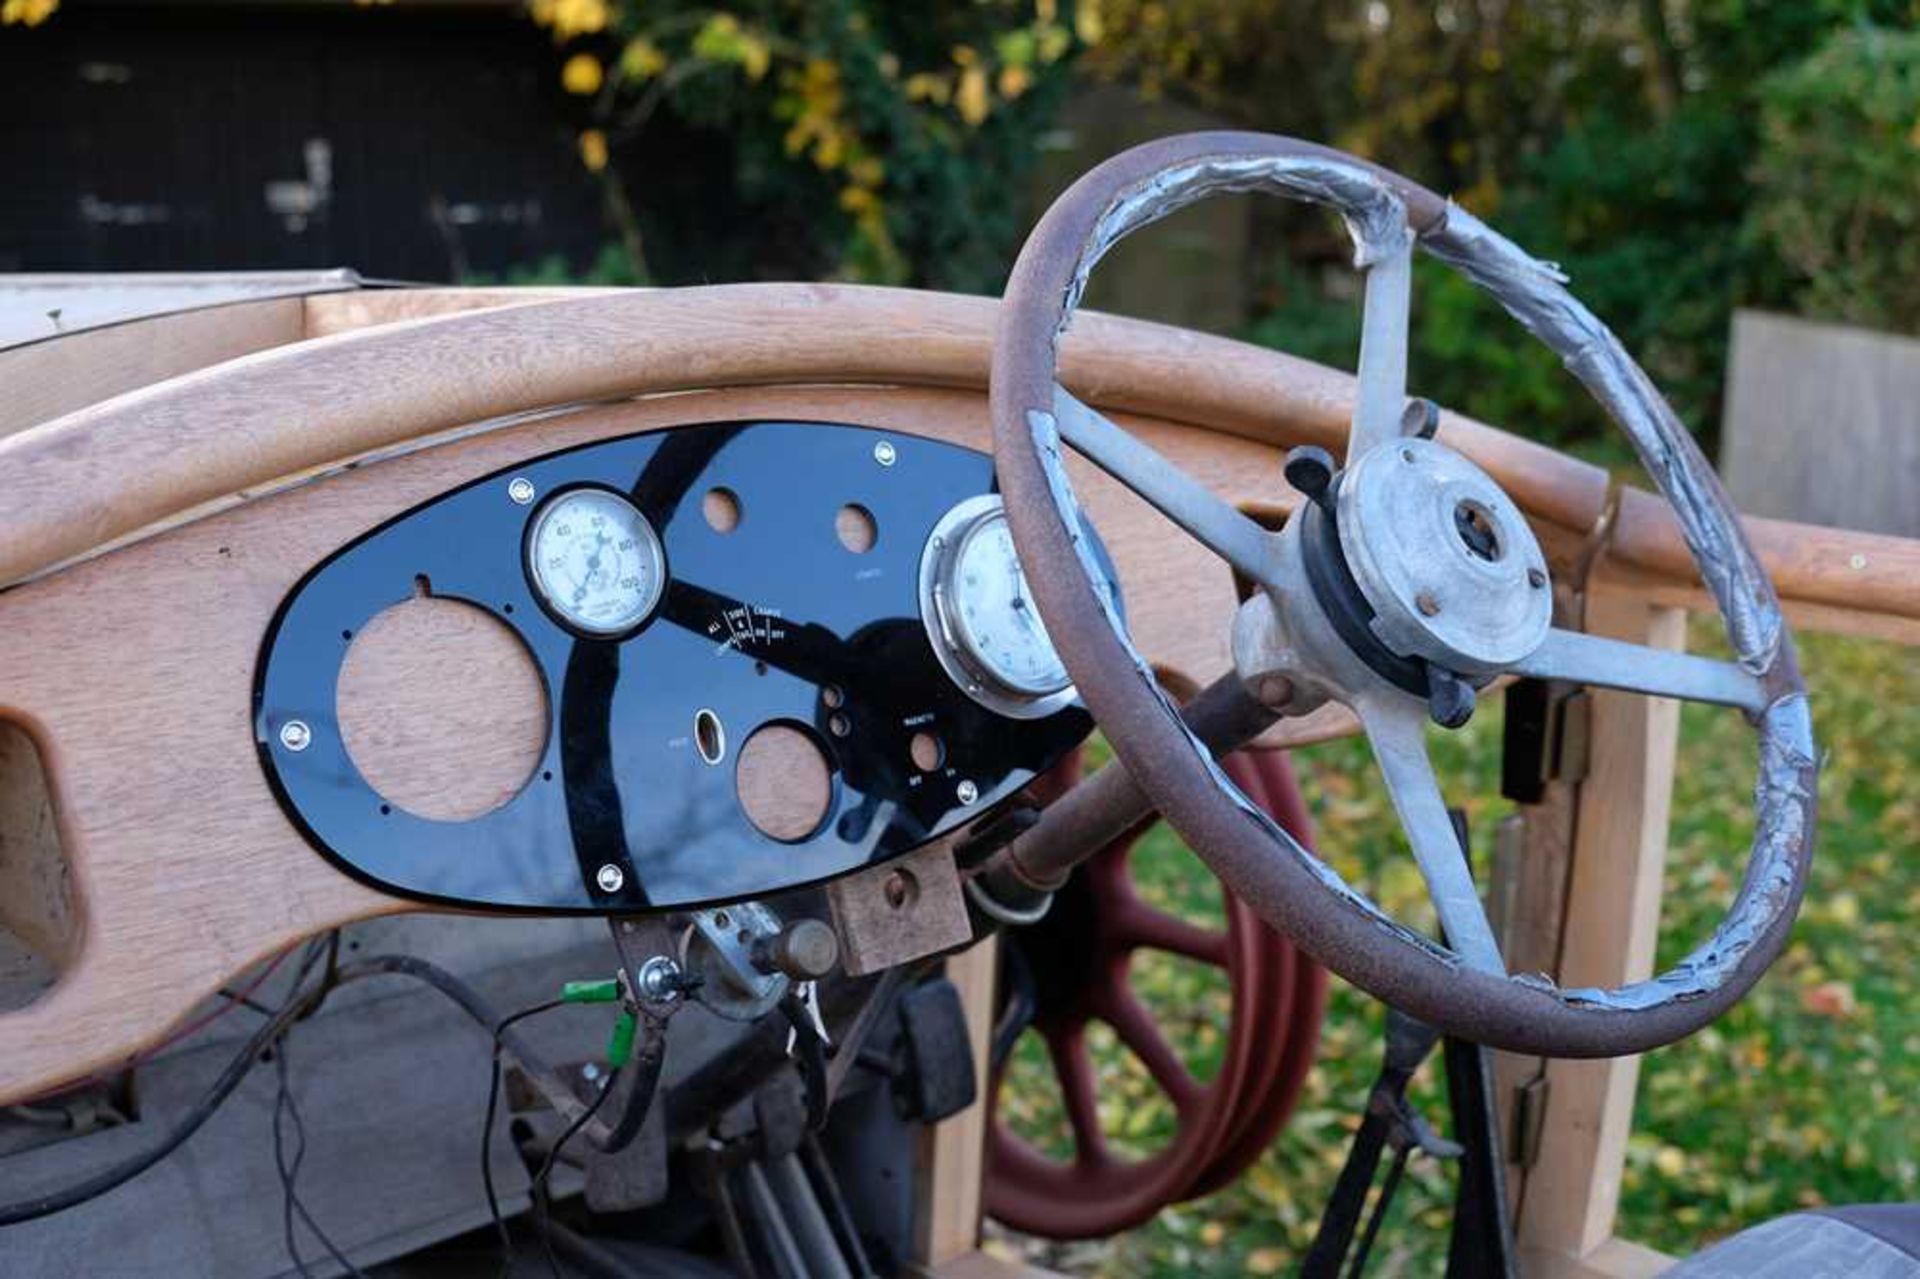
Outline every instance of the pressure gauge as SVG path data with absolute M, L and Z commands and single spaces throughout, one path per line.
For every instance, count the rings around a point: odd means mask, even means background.
M 937 657 L 946 673 L 975 701 L 1014 718 L 1036 718 L 1054 713 L 1074 698 L 1072 684 L 1027 588 L 1000 497 L 985 495 L 959 503 L 938 522 L 923 553 L 921 569 L 921 609 Z
M 659 604 L 665 585 L 665 555 L 657 534 L 643 514 L 623 496 L 609 489 L 581 486 L 555 493 L 534 515 L 525 540 L 526 566 L 533 589 L 545 607 L 566 626 L 590 636 L 607 637 L 627 633 L 645 621 Z

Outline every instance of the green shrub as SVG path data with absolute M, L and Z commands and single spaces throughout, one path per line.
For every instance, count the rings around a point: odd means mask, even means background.
M 1752 177 L 1756 194 L 1749 223 L 1752 236 L 1769 250 L 1787 274 L 1793 301 L 1805 315 L 1907 333 L 1920 330 L 1920 115 L 1920 32 L 1864 28 L 1838 31 L 1812 55 L 1767 77 L 1760 86 L 1761 146 Z

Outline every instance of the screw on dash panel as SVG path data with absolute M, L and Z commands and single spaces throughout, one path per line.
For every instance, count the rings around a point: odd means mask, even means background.
M 283 724 L 279 732 L 279 740 L 284 748 L 292 752 L 304 751 L 311 743 L 312 735 L 310 728 L 304 721 L 294 719 Z
M 596 875 L 596 884 L 603 892 L 611 894 L 620 891 L 624 884 L 624 874 L 618 865 L 607 863 L 599 868 Z
M 527 505 L 531 503 L 535 495 L 535 487 L 531 481 L 524 477 L 516 477 L 508 483 L 507 492 L 511 501 L 518 505 Z
M 890 441 L 882 440 L 873 445 L 873 457 L 878 464 L 884 467 L 890 467 L 895 463 L 897 456 L 895 447 Z
M 963 779 L 956 785 L 956 795 L 961 805 L 971 805 L 977 801 L 979 794 L 976 784 L 972 780 Z

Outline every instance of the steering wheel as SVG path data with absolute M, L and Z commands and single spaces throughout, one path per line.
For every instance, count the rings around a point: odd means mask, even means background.
M 1090 171 L 1050 208 L 1024 244 L 1002 302 L 990 384 L 996 462 L 1012 534 L 1041 615 L 1082 697 L 1141 790 L 1232 891 L 1272 925 L 1351 983 L 1449 1033 L 1518 1053 L 1575 1057 L 1625 1055 L 1673 1042 L 1710 1023 L 1755 983 L 1782 948 L 1806 887 L 1814 825 L 1815 757 L 1807 700 L 1789 631 L 1731 504 L 1685 428 L 1610 331 L 1569 293 L 1557 268 L 1534 260 L 1474 217 L 1417 184 L 1345 153 L 1278 136 L 1227 132 L 1183 135 L 1128 150 Z M 1427 720 L 1456 728 L 1471 710 L 1474 692 L 1504 673 L 1548 678 L 1739 707 L 1758 731 L 1755 839 L 1742 885 L 1716 931 L 1668 973 L 1616 989 L 1565 989 L 1536 974 L 1508 974 L 1425 751 Z M 1286 474 L 1308 498 L 1277 534 L 1248 518 L 1057 384 L 1057 349 L 1094 265 L 1126 234 L 1214 193 L 1272 192 L 1330 207 L 1344 218 L 1366 281 L 1357 392 L 1342 468 L 1320 449 L 1294 449 Z M 1625 432 L 1670 505 L 1725 624 L 1735 661 L 1680 654 L 1553 628 L 1547 562 L 1518 507 L 1486 472 L 1432 435 L 1433 416 L 1406 399 L 1406 334 L 1416 244 L 1486 289 L 1537 338 L 1556 351 Z M 1083 542 L 1062 446 L 1070 446 L 1124 483 L 1257 586 L 1233 621 L 1234 680 L 1275 714 L 1302 714 L 1332 699 L 1352 709 L 1368 739 L 1447 939 L 1438 943 L 1392 918 L 1247 800 L 1184 721 L 1131 641 Z

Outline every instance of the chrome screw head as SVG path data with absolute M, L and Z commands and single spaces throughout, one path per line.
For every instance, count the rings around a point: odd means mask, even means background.
M 641 967 L 638 974 L 639 994 L 642 999 L 657 1003 L 672 999 L 679 994 L 681 987 L 681 969 L 675 961 L 665 955 L 656 955 L 649 958 Z
M 618 892 L 624 886 L 624 874 L 618 865 L 607 863 L 599 868 L 596 875 L 596 882 L 601 891 L 609 894 Z
M 963 779 L 957 784 L 956 793 L 959 802 L 964 805 L 971 805 L 977 801 L 979 794 L 976 784 L 970 780 Z
M 535 494 L 535 488 L 532 482 L 524 477 L 516 477 L 510 481 L 507 487 L 508 495 L 511 501 L 518 505 L 528 505 L 533 501 Z
M 304 751 L 311 743 L 312 735 L 310 728 L 305 722 L 297 719 L 287 721 L 279 730 L 279 740 L 284 748 L 292 752 Z
M 890 467 L 895 463 L 897 456 L 895 447 L 890 441 L 882 440 L 874 445 L 873 456 L 877 463 L 884 467 Z

